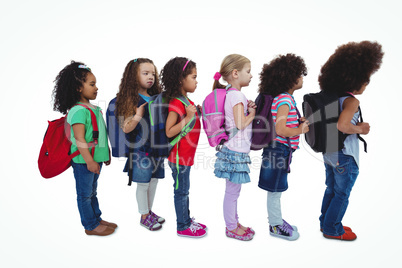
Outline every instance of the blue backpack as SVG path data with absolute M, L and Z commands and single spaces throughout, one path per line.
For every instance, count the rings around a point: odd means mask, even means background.
M 106 114 L 106 119 L 108 136 L 110 141 L 112 152 L 112 157 L 128 157 L 130 150 L 130 144 L 133 144 L 134 140 L 135 132 L 126 134 L 119 125 L 118 119 L 115 114 L 115 108 L 116 98 L 113 98 L 110 102 L 107 109 Z

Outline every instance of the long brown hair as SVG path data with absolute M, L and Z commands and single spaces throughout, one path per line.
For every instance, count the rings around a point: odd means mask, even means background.
M 150 63 L 154 65 L 155 71 L 155 80 L 153 86 L 147 91 L 150 96 L 161 93 L 161 89 L 157 70 L 152 60 L 145 58 L 137 58 L 139 59 L 132 60 L 127 64 L 119 87 L 119 92 L 117 93 L 116 108 L 115 114 L 119 118 L 126 118 L 135 114 L 140 97 L 138 92 L 140 87 L 139 85 L 138 78 L 139 67 L 141 63 Z

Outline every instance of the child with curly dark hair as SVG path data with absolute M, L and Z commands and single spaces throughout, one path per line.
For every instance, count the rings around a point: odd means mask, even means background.
M 293 54 L 287 54 L 276 57 L 268 64 L 264 64 L 260 77 L 259 92 L 274 97 L 271 108 L 272 117 L 275 125 L 276 137 L 268 146 L 263 149 L 262 163 L 260 172 L 259 187 L 267 191 L 267 206 L 270 235 L 293 241 L 298 239 L 299 235 L 297 227 L 289 224 L 282 218 L 281 204 L 280 202 L 282 193 L 288 189 L 288 171 L 290 171 L 291 153 L 299 148 L 299 136 L 309 131 L 308 122 L 304 117 L 300 117 L 293 94 L 297 90 L 301 89 L 303 85 L 303 76 L 307 75 L 307 69 L 303 59 Z
M 206 225 L 195 222 L 194 218 L 190 218 L 189 203 L 190 171 L 191 167 L 194 163 L 194 157 L 199 138 L 201 126 L 199 117 L 196 106 L 188 97 L 188 93 L 192 93 L 196 90 L 197 84 L 197 74 L 196 63 L 183 57 L 175 57 L 167 62 L 161 72 L 161 80 L 164 91 L 164 95 L 169 101 L 168 115 L 166 123 L 166 137 L 172 138 L 180 134 L 183 128 L 195 118 L 195 123 L 193 128 L 174 146 L 169 155 L 168 162 L 172 170 L 172 175 L 174 179 L 174 201 L 177 220 L 177 235 L 185 237 L 199 238 L 206 235 Z
M 61 70 L 55 80 L 55 86 L 53 91 L 54 105 L 54 110 L 59 111 L 65 115 L 68 111 L 67 121 L 71 126 L 71 141 L 72 143 L 70 151 L 72 153 L 78 150 L 80 154 L 72 159 L 72 165 L 76 182 L 77 202 L 82 224 L 87 235 L 92 235 L 105 236 L 113 233 L 117 225 L 102 219 L 97 196 L 97 186 L 98 180 L 103 163 L 110 165 L 110 156 L 106 128 L 100 107 L 92 105 L 89 101 L 96 99 L 98 89 L 96 85 L 96 79 L 90 68 L 80 62 L 73 61 Z M 93 129 L 91 121 L 91 113 L 86 107 L 92 110 L 96 117 L 98 128 L 98 144 L 93 148 L 95 149 L 93 154 L 88 150 L 93 145 L 88 144 L 93 140 Z
M 353 96 L 363 94 L 370 80 L 371 75 L 377 71 L 381 66 L 383 54 L 382 46 L 376 42 L 363 41 L 361 42 L 352 42 L 339 46 L 334 53 L 322 67 L 318 80 L 322 91 L 330 93 L 335 93 L 340 96 L 339 101 L 341 111 L 336 128 L 342 133 L 349 134 L 344 141 L 343 147 L 340 151 L 334 152 L 328 152 L 323 154 L 326 172 L 326 188 L 322 203 L 320 221 L 321 230 L 325 238 L 351 241 L 357 238 L 356 234 L 348 227 L 342 225 L 342 220 L 348 206 L 350 193 L 359 173 L 359 145 L 358 134 L 365 135 L 369 133 L 370 129 L 370 125 L 365 122 L 359 122 L 360 114 L 359 106 L 361 102 Z
M 165 221 L 165 219 L 157 215 L 152 211 L 158 180 L 164 178 L 164 173 L 163 158 L 154 157 L 153 151 L 150 144 L 150 133 L 149 128 L 150 122 L 148 109 L 147 105 L 151 96 L 158 94 L 161 92 L 157 70 L 152 60 L 144 58 L 138 58 L 130 61 L 127 65 L 124 72 L 116 99 L 116 106 L 115 115 L 119 120 L 119 124 L 130 143 L 130 157 L 128 157 L 124 171 L 128 173 L 130 181 L 129 186 L 132 180 L 137 183 L 136 196 L 139 213 L 141 214 L 140 225 L 152 231 L 160 229 Z

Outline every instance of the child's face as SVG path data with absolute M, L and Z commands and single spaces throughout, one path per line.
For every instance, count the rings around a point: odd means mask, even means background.
M 364 83 L 360 89 L 360 90 L 354 92 L 355 95 L 359 95 L 363 94 L 366 89 L 367 85 L 368 87 L 369 82 L 365 82 L 367 83 Z
M 196 79 L 197 77 L 197 69 L 195 68 L 193 68 L 191 73 L 185 77 L 182 81 L 182 89 L 183 93 L 187 93 L 187 92 L 191 93 L 195 91 L 196 88 L 198 83 Z
M 241 87 L 245 87 L 248 86 L 251 81 L 251 79 L 253 76 L 251 74 L 251 65 L 250 63 L 246 63 L 243 67 L 241 71 L 238 72 L 238 75 L 239 83 Z
M 295 89 L 301 89 L 303 85 L 303 81 L 304 81 L 303 75 L 297 80 Z
M 149 63 L 142 63 L 139 65 L 138 74 L 138 78 L 141 89 L 146 90 L 150 88 L 154 85 L 155 79 L 155 68 L 153 64 Z
M 89 100 L 95 100 L 97 96 L 97 93 L 98 89 L 96 85 L 96 77 L 90 72 L 89 72 L 86 77 L 86 81 L 84 82 L 82 86 L 79 90 L 81 97 L 80 101 L 83 102 L 89 102 Z

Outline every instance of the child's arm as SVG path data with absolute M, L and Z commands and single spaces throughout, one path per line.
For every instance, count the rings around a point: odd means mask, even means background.
M 78 149 L 84 160 L 87 165 L 88 170 L 93 173 L 100 174 L 100 167 L 98 163 L 94 161 L 93 157 L 89 151 L 89 147 L 85 139 L 85 125 L 80 123 L 77 123 L 72 126 Z
M 194 115 L 197 111 L 195 106 L 194 105 L 190 105 L 185 108 L 186 112 L 186 114 L 185 118 L 178 123 L 176 123 L 179 118 L 179 114 L 178 113 L 174 111 L 170 111 L 167 118 L 166 125 L 166 136 L 169 138 L 173 137 L 179 134 L 186 124 L 190 122 Z
M 304 121 L 297 127 L 299 128 L 290 128 L 286 126 L 287 119 L 289 112 L 289 106 L 287 105 L 281 105 L 278 109 L 277 115 L 276 119 L 275 130 L 278 136 L 279 135 L 285 137 L 292 137 L 305 133 L 309 132 L 308 121 L 304 119 Z
M 141 120 L 145 112 L 145 108 L 144 106 L 149 103 L 146 102 L 137 108 L 136 113 L 134 116 L 126 118 L 123 123 L 122 129 L 124 133 L 129 133 L 135 129 L 138 124 Z
M 338 130 L 344 133 L 349 134 L 362 134 L 364 135 L 369 133 L 370 129 L 370 124 L 365 122 L 361 123 L 356 124 L 358 125 L 352 125 L 351 121 L 359 106 L 359 100 L 351 97 L 346 99 L 345 100 L 343 104 L 343 109 L 339 117 L 339 118 L 337 126 Z
M 244 114 L 244 107 L 242 103 L 237 103 L 233 108 L 234 119 L 236 127 L 240 130 L 244 130 L 247 126 L 251 124 L 255 116 L 256 111 L 254 103 L 249 103 L 248 108 L 249 113 L 246 117 Z

